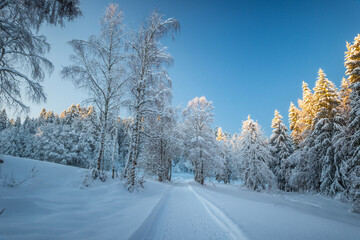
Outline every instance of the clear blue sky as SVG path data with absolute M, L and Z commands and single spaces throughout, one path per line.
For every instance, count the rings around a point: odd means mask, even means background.
M 272 132 L 270 127 L 274 112 L 277 108 L 284 117 L 284 122 L 288 122 L 288 110 L 290 101 L 296 102 L 301 96 L 302 81 L 307 81 L 313 88 L 319 67 L 324 69 L 329 79 L 339 85 L 344 73 L 344 54 L 346 41 L 351 41 L 360 31 L 360 2 L 355 0 L 333 1 L 244 1 L 144 0 L 111 1 L 83 0 L 81 6 L 84 16 L 68 24 L 63 28 L 43 28 L 41 32 L 47 36 L 52 48 L 48 56 L 55 66 L 54 72 L 44 83 L 48 99 L 47 104 L 31 105 L 31 116 L 37 116 L 43 106 L 58 113 L 75 103 L 79 103 L 86 97 L 85 93 L 75 89 L 72 83 L 61 79 L 60 74 L 61 67 L 69 63 L 69 56 L 72 52 L 67 42 L 72 39 L 86 39 L 91 35 L 99 32 L 99 19 L 108 3 L 113 2 L 118 3 L 125 15 L 125 21 L 128 26 L 135 27 L 154 9 L 158 9 L 166 17 L 176 17 L 181 25 L 181 32 L 177 36 L 175 41 L 167 40 L 166 44 L 176 63 L 169 69 L 174 85 L 174 104 L 184 107 L 189 100 L 196 96 L 204 96 L 215 104 L 215 124 L 232 133 L 239 132 L 243 122 L 249 114 L 260 123 L 267 136 Z

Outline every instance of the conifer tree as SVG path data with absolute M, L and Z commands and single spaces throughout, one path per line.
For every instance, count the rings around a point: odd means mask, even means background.
M 7 116 L 6 111 L 4 108 L 0 113 L 0 131 L 2 131 L 9 127 L 9 120 Z
M 341 180 L 340 171 L 340 162 L 336 161 L 335 156 L 335 152 L 333 140 L 336 133 L 340 131 L 343 124 L 343 118 L 339 112 L 340 100 L 340 95 L 333 83 L 327 79 L 325 74 L 320 68 L 318 79 L 314 88 L 314 94 L 316 114 L 314 121 L 314 129 L 313 133 L 315 141 L 313 146 L 309 148 L 309 152 L 313 169 L 321 168 L 319 181 L 320 185 L 320 191 L 329 194 L 333 195 L 343 190 L 344 188 Z M 318 172 L 314 175 L 318 176 Z
M 298 148 L 302 139 L 301 135 L 302 131 L 300 125 L 300 116 L 301 112 L 291 101 L 289 111 L 289 118 L 291 134 L 291 137 L 294 144 L 295 148 Z
M 302 140 L 306 138 L 307 135 L 311 133 L 314 119 L 315 115 L 314 102 L 314 98 L 313 94 L 308 86 L 307 82 L 303 82 L 303 87 L 302 85 L 303 91 L 303 97 L 299 102 L 299 106 L 301 110 L 300 119 L 301 136 Z
M 341 83 L 340 96 L 340 102 L 341 100 L 340 106 L 340 110 L 345 120 L 348 120 L 350 112 L 350 95 L 351 93 L 350 82 L 348 78 L 343 78 Z
M 270 136 L 270 140 L 271 152 L 274 159 L 270 165 L 271 169 L 277 178 L 278 186 L 281 190 L 285 190 L 286 181 L 285 176 L 287 171 L 290 171 L 290 169 L 286 169 L 287 165 L 286 166 L 285 160 L 292 154 L 293 150 L 291 139 L 287 132 L 288 131 L 282 120 L 282 117 L 276 109 L 275 111 L 275 115 L 272 121 L 271 127 L 273 128 L 272 135 Z
M 239 144 L 239 152 L 238 156 L 239 160 L 239 165 L 238 167 L 240 179 L 243 181 L 244 186 L 248 188 L 253 190 L 257 190 L 270 189 L 276 186 L 276 178 L 270 169 L 269 165 L 273 160 L 268 145 L 266 144 L 266 140 L 263 136 L 258 123 L 253 121 L 249 115 L 248 120 L 243 122 L 242 132 L 240 137 Z
M 350 136 L 347 142 L 348 144 L 347 148 L 349 157 L 346 161 L 346 166 L 344 170 L 346 174 L 348 181 L 348 189 L 350 198 L 353 200 L 353 211 L 360 212 L 360 33 L 355 38 L 353 44 L 347 43 L 347 52 L 345 52 L 345 60 L 346 74 L 350 83 L 350 87 L 351 91 L 349 99 L 350 103 L 350 107 L 349 120 L 347 130 L 347 132 Z

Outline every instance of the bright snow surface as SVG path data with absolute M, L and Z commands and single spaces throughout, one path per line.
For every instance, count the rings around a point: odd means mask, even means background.
M 243 190 L 236 186 L 209 183 L 204 187 L 187 180 L 183 181 L 179 175 L 175 177 L 176 183 L 166 184 L 148 180 L 145 185 L 145 189 L 137 192 L 128 193 L 118 180 L 111 180 L 104 183 L 96 182 L 87 188 L 81 187 L 85 173 L 84 169 L 27 159 L 3 156 L 5 162 L 1 164 L 0 187 L 0 210 L 6 208 L 0 218 L 0 239 L 103 239 L 246 239 L 250 240 L 254 239 L 360 239 L 360 216 L 349 212 L 348 205 L 336 200 L 312 194 L 284 193 L 260 193 Z M 35 165 L 38 174 L 14 188 L 2 186 L 5 176 L 11 177 L 11 172 L 17 181 L 25 180 Z

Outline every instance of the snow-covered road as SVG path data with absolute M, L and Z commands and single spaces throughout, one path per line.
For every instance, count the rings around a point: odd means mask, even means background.
M 273 239 L 279 240 L 322 239 L 330 240 L 335 239 L 360 240 L 360 215 L 349 212 L 347 204 L 320 195 L 276 192 L 278 193 L 260 193 L 245 190 L 233 185 L 210 184 L 203 186 L 191 181 L 168 184 L 148 181 L 144 190 L 131 193 L 125 190 L 119 180 L 110 180 L 105 183 L 97 182 L 87 188 L 80 188 L 85 170 L 61 165 L 5 156 L 5 163 L 1 166 L 0 187 L 0 209 L 5 208 L 4 213 L 0 215 L 0 240 L 37 239 L 35 240 L 48 239 L 95 239 L 175 239 L 229 239 L 250 240 Z M 35 165 L 39 174 L 14 188 L 3 186 L 4 176 L 9 176 L 13 173 L 17 180 L 24 179 Z
M 196 239 L 200 240 L 213 239 L 235 239 L 243 240 L 247 239 L 237 225 L 228 218 L 225 214 L 212 204 L 197 193 L 190 184 L 179 184 L 171 187 L 165 194 L 148 218 L 134 234 L 131 239 L 179 239 Z
M 342 204 L 335 200 L 319 197 L 319 205 L 314 202 L 316 197 L 308 199 L 298 199 L 294 196 L 272 195 L 241 190 L 226 186 L 208 187 L 203 187 L 195 183 L 184 183 L 171 186 L 148 217 L 137 231 L 132 235 L 131 239 L 237 239 L 241 240 L 248 239 L 328 239 L 359 239 L 360 233 L 360 216 L 345 213 Z M 330 205 L 334 208 L 323 208 Z

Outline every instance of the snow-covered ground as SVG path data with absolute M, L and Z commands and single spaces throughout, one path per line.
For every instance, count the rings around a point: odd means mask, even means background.
M 6 208 L 0 218 L 0 239 L 144 239 L 311 239 L 360 239 L 360 215 L 350 213 L 347 205 L 336 200 L 312 194 L 280 193 L 273 194 L 252 192 L 240 189 L 236 186 L 217 184 L 209 184 L 205 188 L 187 179 L 182 179 L 180 174 L 174 176 L 175 183 L 170 184 L 147 181 L 144 190 L 128 193 L 118 180 L 110 180 L 104 183 L 96 182 L 87 188 L 81 187 L 86 171 L 82 169 L 34 160 L 3 156 L 5 163 L 1 164 L 0 187 L 0 209 Z M 3 186 L 5 176 L 11 177 L 12 172 L 18 182 L 27 178 L 21 185 L 12 188 Z M 37 172 L 34 177 L 28 178 L 34 165 Z

